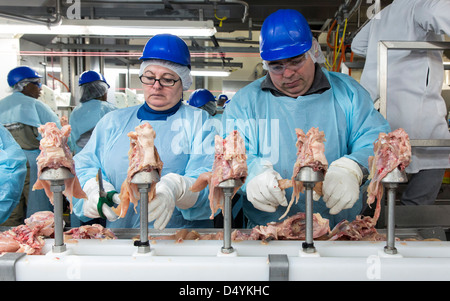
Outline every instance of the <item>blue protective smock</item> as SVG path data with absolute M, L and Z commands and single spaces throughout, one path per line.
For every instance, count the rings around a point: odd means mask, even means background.
M 34 98 L 27 96 L 20 92 L 14 92 L 0 101 L 0 123 L 5 124 L 20 123 L 36 127 L 43 125 L 48 122 L 55 122 L 59 128 L 61 127 L 59 119 L 55 112 L 52 111 L 51 108 L 42 102 Z M 32 188 L 37 179 L 37 167 L 36 158 L 40 153 L 40 149 L 34 150 L 23 150 L 27 158 L 30 168 L 30 185 L 27 206 L 26 218 L 38 211 L 54 210 L 50 202 L 43 189 L 33 191 Z M 40 134 L 38 138 L 40 140 Z
M 15 207 L 16 207 L 19 202 L 23 187 L 27 169 L 26 164 L 27 160 L 25 155 L 20 147 L 6 128 L 0 125 L 0 185 L 2 188 L 0 191 L 0 224 L 6 221 Z
M 108 102 L 95 99 L 93 99 L 86 102 L 81 103 L 75 107 L 70 115 L 69 124 L 71 125 L 70 144 L 71 149 L 76 153 L 80 152 L 82 148 L 76 144 L 82 134 L 93 129 L 96 125 L 99 120 L 106 114 L 117 109 L 116 106 Z
M 34 98 L 27 96 L 20 92 L 14 92 L 0 101 L 0 120 L 1 124 L 18 123 L 26 124 L 34 127 L 38 127 L 48 122 L 55 122 L 59 128 L 61 127 L 59 119 L 55 112 L 53 112 L 49 106 Z
M 98 123 L 93 132 L 89 141 L 80 153 L 74 156 L 76 172 L 82 187 L 90 179 L 96 177 L 99 167 L 103 172 L 103 179 L 112 184 L 118 192 L 126 178 L 129 163 L 128 154 L 130 147 L 130 140 L 127 133 L 135 131 L 135 127 L 147 121 L 156 131 L 155 145 L 163 163 L 162 175 L 173 173 L 194 178 L 207 171 L 211 171 L 214 158 L 214 137 L 216 133 L 214 126 L 208 128 L 203 125 L 208 119 L 208 113 L 192 106 L 181 104 L 179 108 L 173 115 L 167 116 L 167 120 L 141 120 L 136 116 L 141 106 L 136 106 L 113 111 L 104 116 Z M 197 201 L 192 208 L 181 210 L 176 207 L 166 228 L 201 228 L 213 226 L 213 221 L 208 218 L 211 214 L 208 197 L 209 190 L 205 189 L 200 192 Z M 107 221 L 106 226 L 113 228 L 139 228 L 140 206 L 136 207 L 137 214 L 131 204 L 126 216 L 114 222 Z M 90 219 L 83 215 L 83 200 L 74 199 L 73 211 L 84 223 Z M 148 225 L 153 227 L 153 222 Z
M 291 179 L 294 165 L 297 155 L 295 128 L 300 128 L 306 133 L 311 127 L 317 127 L 325 133 L 325 154 L 329 164 L 344 156 L 357 162 L 368 169 L 368 159 L 373 153 L 373 145 L 380 132 L 389 132 L 390 128 L 387 122 L 378 111 L 374 109 L 373 103 L 367 91 L 352 78 L 341 73 L 329 72 L 322 68 L 323 72 L 329 81 L 331 88 L 320 94 L 312 94 L 295 98 L 284 96 L 274 97 L 270 91 L 261 89 L 261 83 L 264 77 L 255 81 L 237 92 L 224 112 L 222 120 L 224 128 L 224 136 L 235 128 L 243 135 L 246 146 L 249 175 L 246 180 L 247 184 L 255 176 L 263 172 L 267 160 L 273 165 L 273 169 L 279 173 L 284 179 Z M 249 227 L 275 221 L 285 212 L 286 208 L 280 205 L 274 213 L 263 212 L 257 209 L 246 199 L 243 204 L 244 213 L 249 220 Z M 362 206 L 361 198 L 351 209 L 342 210 L 338 215 L 331 215 L 322 198 L 318 202 L 314 202 L 313 210 L 330 220 L 330 228 L 343 219 L 351 221 L 360 213 Z M 305 211 L 305 194 L 301 193 L 297 204 L 292 206 L 288 216 Z M 288 188 L 286 192 L 286 197 L 289 203 L 293 188 Z M 245 194 L 246 184 L 241 188 Z

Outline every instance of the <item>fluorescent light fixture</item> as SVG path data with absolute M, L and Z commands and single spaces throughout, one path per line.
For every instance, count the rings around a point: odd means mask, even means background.
M 202 21 L 147 21 L 125 20 L 79 20 L 75 19 L 71 20 L 64 19 L 61 25 L 50 27 L 43 25 L 24 23 L 4 19 L 6 20 L 0 23 L 0 34 L 41 34 L 78 36 L 82 35 L 99 36 L 143 36 L 147 37 L 163 33 L 168 33 L 180 36 L 191 36 L 206 37 L 214 35 L 216 31 L 212 20 Z
M 215 77 L 227 77 L 231 74 L 230 73 L 229 71 L 213 70 L 192 70 L 191 73 L 192 76 L 203 76 L 208 77 L 206 76 Z

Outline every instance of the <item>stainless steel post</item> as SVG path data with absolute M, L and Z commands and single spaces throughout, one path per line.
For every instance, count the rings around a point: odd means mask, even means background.
M 224 217 L 223 230 L 224 228 L 223 246 L 220 251 L 225 254 L 230 254 L 234 252 L 234 248 L 231 245 L 231 239 L 232 217 L 232 199 L 234 192 L 234 188 L 242 186 L 242 181 L 239 179 L 230 179 L 219 183 L 218 187 L 222 189 L 224 193 L 223 215 Z
M 66 246 L 64 243 L 64 238 L 63 203 L 63 192 L 65 188 L 64 183 L 65 179 L 73 178 L 74 176 L 70 171 L 70 170 L 64 167 L 61 167 L 57 169 L 46 169 L 42 172 L 40 176 L 40 180 L 49 181 L 50 183 L 50 189 L 53 193 L 54 213 L 54 244 L 52 247 L 52 251 L 56 253 L 66 252 Z
M 313 253 L 316 251 L 314 246 L 313 239 L 313 200 L 312 196 L 313 190 L 312 190 L 315 184 L 314 182 L 304 182 L 303 184 L 305 188 L 306 198 L 305 203 L 306 225 L 305 239 L 305 243 L 303 243 L 303 250 L 307 253 Z
M 388 215 L 387 220 L 387 232 L 386 245 L 384 248 L 384 252 L 387 254 L 393 255 L 397 254 L 397 250 L 395 247 L 395 207 L 396 191 L 399 183 L 407 183 L 407 177 L 405 172 L 396 168 L 386 175 L 381 181 L 384 186 L 387 190 L 387 211 Z
M 313 189 L 316 183 L 324 180 L 324 174 L 322 170 L 316 171 L 310 167 L 306 166 L 302 167 L 296 177 L 296 181 L 302 181 L 305 189 L 305 197 L 306 195 L 305 204 L 306 225 L 305 240 L 302 245 L 303 251 L 306 253 L 315 253 L 316 251 L 313 241 Z
M 222 251 L 224 253 L 232 253 L 234 250 L 232 246 L 231 245 L 231 239 L 232 217 L 232 203 L 233 188 L 226 188 L 224 189 L 223 189 L 225 197 L 224 202 L 224 213 L 223 211 L 224 218 L 224 225 L 223 229 L 224 231 L 224 237 Z
M 391 184 L 393 183 L 385 185 L 387 189 L 387 205 L 388 209 L 387 228 L 387 243 L 384 250 L 387 254 L 397 254 L 397 250 L 395 247 L 395 206 L 396 190 L 398 186 L 397 184 Z
M 131 183 L 138 185 L 139 190 L 140 194 L 140 240 L 134 242 L 134 246 L 138 246 L 138 252 L 143 254 L 150 253 L 151 250 L 148 238 L 148 201 L 149 203 L 148 195 L 151 185 L 155 183 L 159 182 L 160 178 L 159 174 L 157 170 L 153 170 L 150 172 L 146 171 L 142 171 L 135 174 L 132 179 Z
M 50 189 L 53 193 L 54 211 L 54 244 L 52 247 L 53 252 L 57 253 L 66 252 L 66 246 L 64 243 L 64 236 L 63 231 L 64 233 L 63 212 L 63 196 L 62 192 L 63 192 L 65 188 L 64 184 L 64 180 L 52 180 L 51 183 Z
M 150 247 L 148 239 L 148 195 L 149 189 L 151 185 L 149 184 L 139 184 L 138 186 L 140 194 L 140 242 L 138 248 L 138 253 L 146 253 L 150 252 Z

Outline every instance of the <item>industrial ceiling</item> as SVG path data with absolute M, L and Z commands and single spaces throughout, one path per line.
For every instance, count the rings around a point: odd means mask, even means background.
M 323 32 L 327 32 L 334 21 L 343 24 L 344 19 L 348 19 L 346 35 L 351 41 L 351 35 L 366 21 L 368 16 L 375 5 L 375 0 L 301 0 L 296 1 L 282 0 L 249 0 L 245 1 L 233 0 L 179 0 L 175 1 L 167 0 L 135 0 L 131 1 L 123 0 L 19 0 L 11 1 L 1 0 L 0 5 L 0 16 L 4 19 L 11 19 L 34 23 L 46 24 L 50 26 L 57 26 L 62 19 L 73 18 L 87 20 L 130 20 L 201 21 L 212 20 L 218 34 L 207 38 L 189 37 L 184 38 L 191 50 L 197 53 L 217 52 L 224 53 L 219 64 L 223 66 L 232 65 L 232 58 L 227 58 L 226 52 L 257 53 L 259 31 L 265 18 L 276 10 L 286 8 L 296 9 L 302 13 L 308 21 L 315 36 Z M 63 42 L 54 35 L 24 35 L 22 38 L 40 45 L 47 49 L 55 50 L 84 51 L 141 51 L 146 39 L 140 42 L 130 37 L 116 37 L 112 31 L 110 36 L 95 37 L 81 35 L 67 39 Z M 107 60 L 116 60 L 116 64 L 134 64 L 137 59 L 118 56 Z M 381 0 L 381 8 L 393 1 Z M 232 34 L 240 31 L 240 35 Z

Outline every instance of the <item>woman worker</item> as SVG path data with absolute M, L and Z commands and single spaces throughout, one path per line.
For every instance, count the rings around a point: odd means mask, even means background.
M 148 122 L 156 131 L 155 146 L 164 165 L 161 178 L 156 187 L 156 196 L 149 205 L 149 225 L 157 229 L 168 227 L 213 227 L 213 221 L 209 219 L 211 212 L 208 199 L 208 189 L 195 193 L 191 192 L 189 188 L 200 174 L 211 170 L 214 158 L 214 140 L 215 132 L 203 128 L 203 123 L 208 120 L 208 113 L 182 103 L 182 93 L 188 89 L 192 82 L 190 71 L 190 53 L 184 41 L 176 36 L 167 34 L 153 36 L 145 45 L 141 59 L 140 78 L 143 85 L 145 104 L 113 111 L 104 116 L 96 126 L 89 141 L 81 152 L 74 157 L 77 175 L 84 190 L 88 196 L 88 200 L 74 200 L 74 212 L 83 221 L 100 216 L 97 207 L 99 199 L 98 184 L 95 178 L 99 168 L 101 168 L 105 191 L 118 191 L 127 176 L 129 143 L 128 133 L 135 130 L 136 126 Z M 105 203 L 101 208 L 107 220 L 106 227 L 123 228 L 139 227 L 140 206 L 136 206 L 137 214 L 134 210 L 134 206 L 130 206 L 125 217 L 119 219 Z
M 69 123 L 71 126 L 71 148 L 76 154 L 82 149 L 89 139 L 96 124 L 105 114 L 117 109 L 117 107 L 107 101 L 107 93 L 110 86 L 106 81 L 103 75 L 98 72 L 91 70 L 82 73 L 79 78 L 80 96 L 80 104 L 76 106 L 72 113 L 70 115 Z

